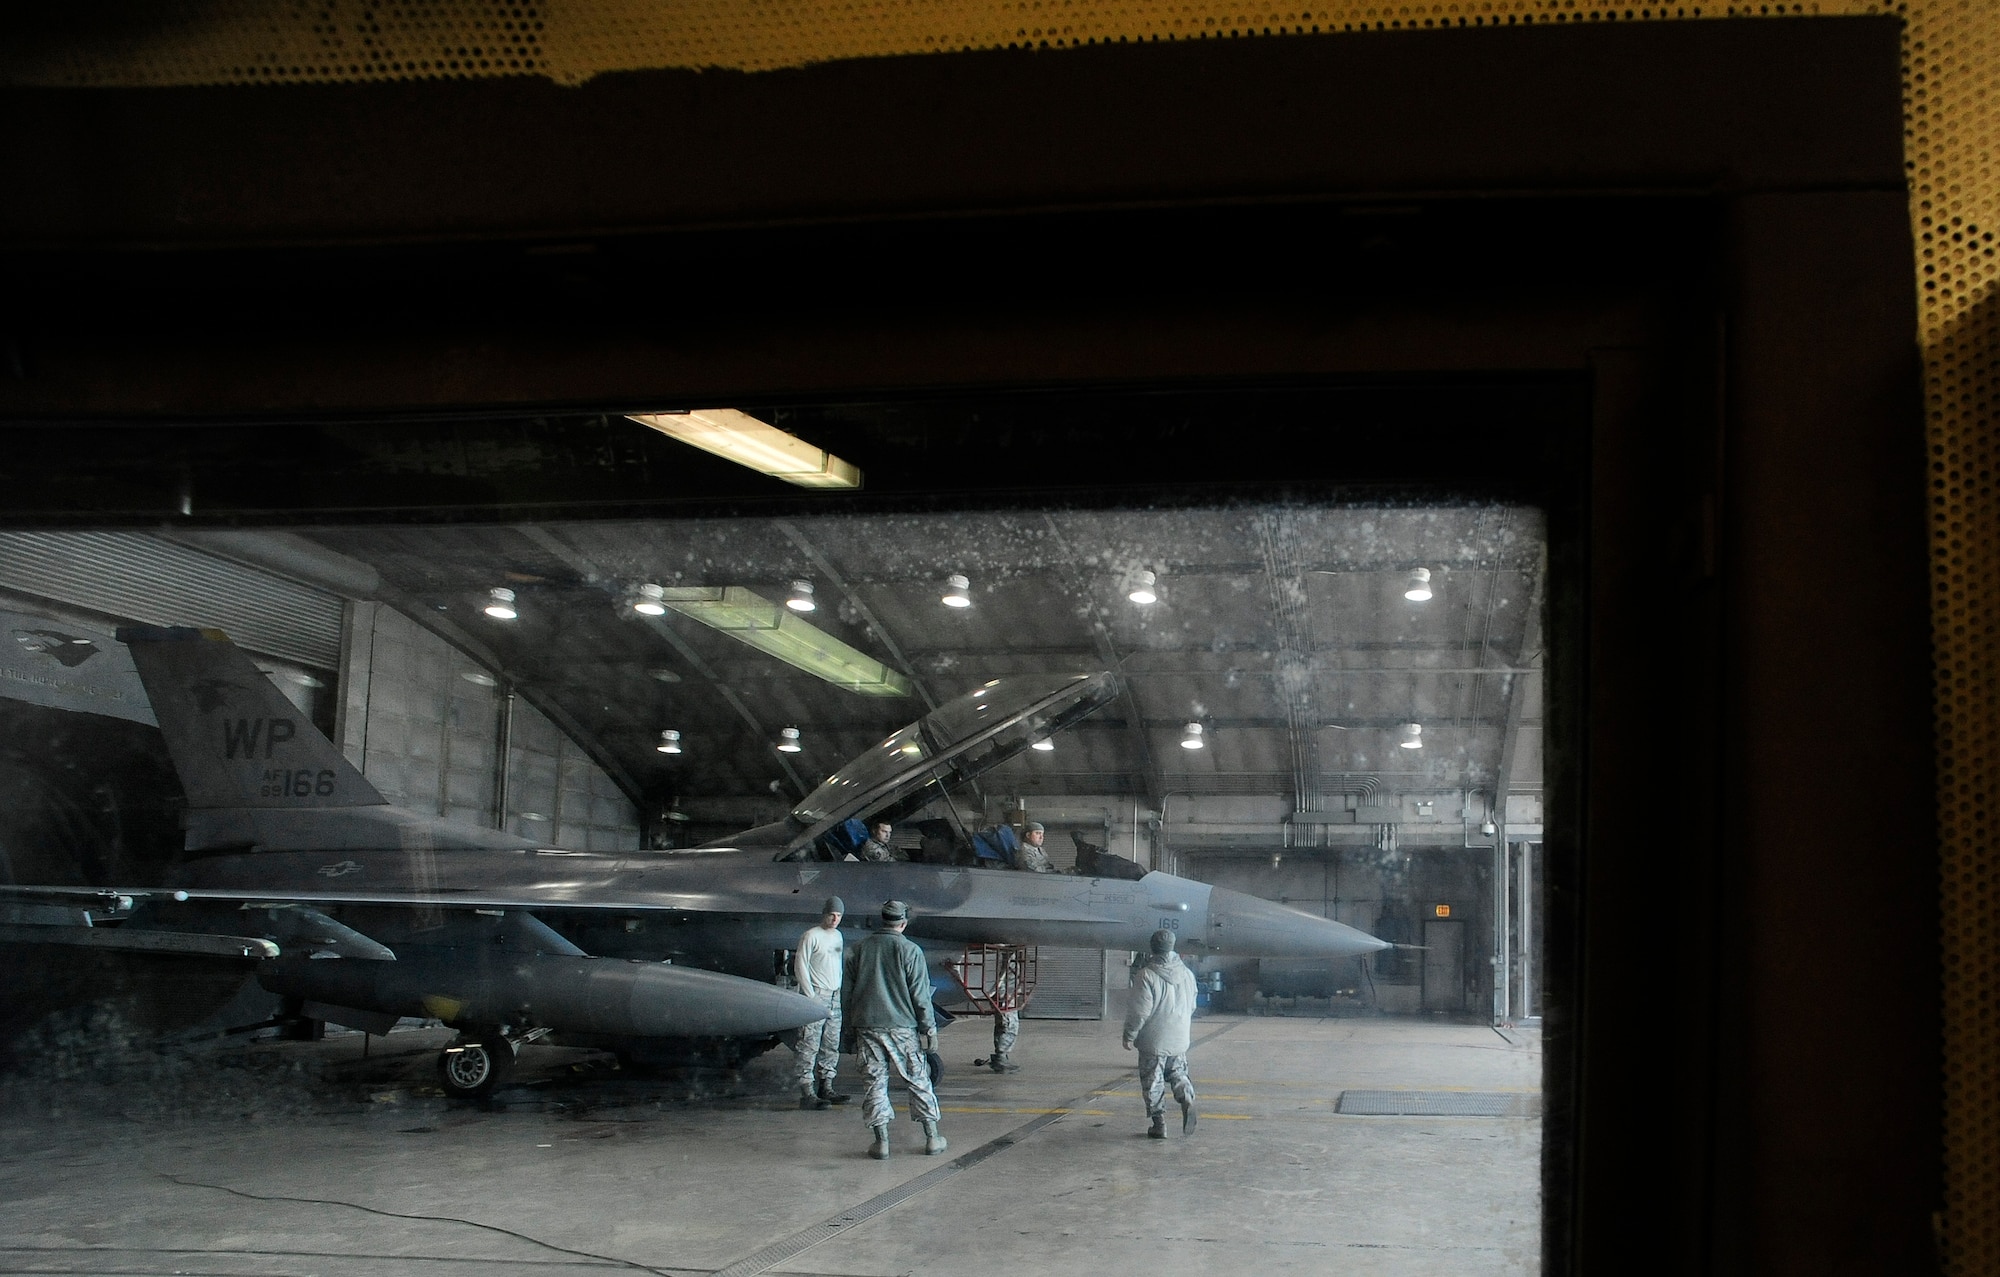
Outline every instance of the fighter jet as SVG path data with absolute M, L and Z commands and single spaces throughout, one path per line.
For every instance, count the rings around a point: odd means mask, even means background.
M 1044 944 L 1135 951 L 1160 927 L 1178 932 L 1186 951 L 1257 957 L 1357 957 L 1391 946 L 1354 928 L 1267 901 L 1156 871 L 1134 880 L 988 869 L 962 864 L 844 860 L 842 839 L 862 816 L 897 819 L 932 808 L 952 813 L 951 789 L 1087 716 L 1117 695 L 1112 673 L 997 679 L 903 728 L 832 775 L 783 819 L 691 852 L 580 853 L 393 808 L 219 631 L 131 628 L 118 632 L 139 670 L 187 796 L 186 856 L 161 888 L 0 887 L 0 900 L 26 901 L 0 939 L 21 941 L 25 930 L 84 943 L 237 955 L 254 960 L 263 987 L 298 1001 L 305 1016 L 383 1030 L 400 1015 L 430 1015 L 462 1031 L 439 1062 L 447 1091 L 479 1095 L 498 1082 L 523 1044 L 539 1039 L 603 1046 L 639 1058 L 659 1039 L 710 1036 L 759 1039 L 823 1017 L 815 1003 L 769 984 L 777 957 L 816 919 L 827 895 L 854 902 L 850 926 L 872 927 L 880 901 L 900 898 L 913 908 L 908 934 L 926 947 L 939 980 L 953 980 L 967 946 Z

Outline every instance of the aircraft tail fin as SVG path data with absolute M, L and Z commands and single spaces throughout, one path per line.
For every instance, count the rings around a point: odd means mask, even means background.
M 323 809 L 383 805 L 387 801 L 223 633 L 213 629 L 139 627 L 121 627 L 116 636 L 129 647 L 191 808 Z

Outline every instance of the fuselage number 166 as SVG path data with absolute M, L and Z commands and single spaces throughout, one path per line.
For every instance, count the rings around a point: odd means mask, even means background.
M 310 769 L 287 770 L 271 769 L 264 773 L 260 797 L 286 797 L 329 796 L 335 791 L 335 772 L 330 769 L 323 769 L 316 772 Z

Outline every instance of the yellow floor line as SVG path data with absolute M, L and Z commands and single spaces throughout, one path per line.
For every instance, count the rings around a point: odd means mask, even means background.
M 1024 1114 L 1043 1115 L 1060 1113 L 1087 1116 L 1117 1116 L 1121 1114 L 1109 1110 L 1014 1107 L 941 1106 L 941 1112 L 961 1114 Z M 1200 1115 L 1203 1119 L 1230 1120 L 1256 1120 L 1256 1115 L 1211 1113 L 1203 1111 Z

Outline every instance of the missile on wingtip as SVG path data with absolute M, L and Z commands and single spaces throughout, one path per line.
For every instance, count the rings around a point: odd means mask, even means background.
M 763 1036 L 826 1019 L 826 1009 L 799 994 L 744 978 L 660 963 L 496 951 L 403 949 L 397 961 L 285 959 L 266 964 L 258 979 L 271 992 L 329 1005 L 352 1007 L 399 1016 L 435 1017 L 453 1026 L 540 1025 L 564 1032 L 656 1037 Z
M 1350 926 L 1274 902 L 1222 888 L 1214 888 L 1209 896 L 1206 949 L 1219 954 L 1282 958 L 1329 958 L 1356 957 L 1391 948 L 1391 944 Z

